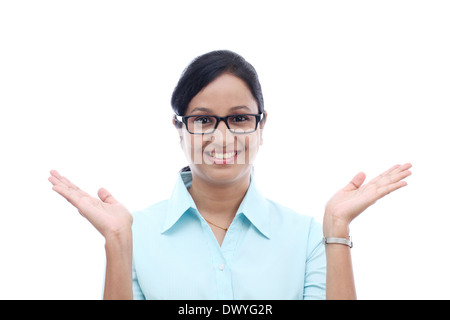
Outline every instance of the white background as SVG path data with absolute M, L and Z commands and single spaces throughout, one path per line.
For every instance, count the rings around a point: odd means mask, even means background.
M 376 203 L 353 222 L 351 229 L 355 245 L 352 252 L 358 296 L 362 299 L 449 299 L 449 193 L 450 20 L 450 4 L 444 1 L 189 1 L 1 1 L 0 7 L 0 299 L 97 299 L 101 297 L 104 267 L 104 243 L 97 231 L 62 198 L 51 190 L 48 171 L 54 168 L 90 193 L 95 194 L 99 187 L 105 187 L 131 210 L 141 209 L 169 197 L 179 169 L 187 163 L 179 146 L 177 134 L 171 124 L 170 96 L 182 71 L 197 55 L 218 49 L 230 49 L 243 55 L 258 71 L 269 116 L 255 170 L 258 186 L 267 197 L 321 220 L 326 201 L 360 171 L 365 171 L 369 179 L 397 163 L 412 162 L 413 175 L 407 179 L 409 185 Z

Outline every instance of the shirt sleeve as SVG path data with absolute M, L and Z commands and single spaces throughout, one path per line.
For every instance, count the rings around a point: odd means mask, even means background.
M 308 244 L 308 254 L 306 262 L 305 275 L 304 293 L 303 300 L 324 300 L 326 297 L 326 260 L 325 247 L 322 240 L 323 236 L 322 225 L 314 221 L 313 222 L 310 229 Z

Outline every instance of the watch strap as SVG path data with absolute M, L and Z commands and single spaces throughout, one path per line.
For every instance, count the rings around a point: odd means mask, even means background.
M 332 238 L 325 238 L 324 236 L 323 241 L 323 243 L 326 244 L 340 244 L 349 246 L 351 248 L 353 247 L 353 243 L 350 237 L 350 240 L 345 238 L 336 238 L 330 237 Z

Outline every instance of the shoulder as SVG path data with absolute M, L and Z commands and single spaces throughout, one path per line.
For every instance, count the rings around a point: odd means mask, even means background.
M 304 226 L 309 227 L 313 225 L 321 225 L 313 219 L 314 217 L 304 214 L 302 214 L 295 210 L 272 200 L 266 198 L 267 206 L 268 204 L 271 214 L 272 218 L 278 219 L 282 221 L 287 224 L 293 224 L 296 226 L 300 225 Z
M 148 230 L 156 227 L 160 228 L 162 225 L 166 216 L 168 205 L 168 200 L 164 200 L 156 203 L 146 208 L 132 212 L 133 220 L 133 231 L 138 231 L 144 229 Z
M 270 210 L 270 214 L 271 224 L 278 227 L 277 229 L 284 234 L 290 236 L 294 236 L 290 239 L 301 237 L 303 241 L 312 241 L 314 242 L 321 241 L 322 237 L 322 224 L 315 220 L 315 218 L 309 215 L 299 213 L 299 212 L 269 199 L 266 200 Z

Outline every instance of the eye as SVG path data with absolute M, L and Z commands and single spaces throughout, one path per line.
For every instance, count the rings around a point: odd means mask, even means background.
M 246 115 L 236 115 L 232 117 L 229 119 L 233 122 L 244 122 L 249 120 L 249 117 Z
M 195 123 L 202 124 L 206 124 L 214 122 L 212 121 L 214 120 L 210 117 L 206 116 L 198 116 L 200 117 L 196 117 L 193 119 Z

